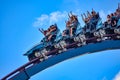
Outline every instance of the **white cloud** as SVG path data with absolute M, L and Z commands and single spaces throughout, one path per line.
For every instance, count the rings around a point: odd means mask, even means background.
M 66 11 L 62 12 L 58 11 L 56 12 L 54 12 L 50 14 L 50 22 L 49 23 L 51 24 L 56 23 L 60 21 L 65 19 L 67 16 L 67 12 Z
M 65 10 L 64 12 L 56 11 L 57 12 L 53 12 L 47 15 L 48 14 L 42 14 L 40 17 L 36 18 L 35 22 L 33 24 L 34 27 L 47 27 L 52 24 L 62 22 L 60 21 L 64 22 L 65 20 L 66 18 L 67 20 L 67 13 Z
M 113 80 L 120 80 L 120 72 L 118 72 L 118 73 Z
M 46 20 L 46 22 L 47 22 L 49 18 L 49 16 L 44 14 L 39 17 L 35 19 L 37 20 L 33 23 L 33 26 L 37 27 L 38 26 L 43 26 Z

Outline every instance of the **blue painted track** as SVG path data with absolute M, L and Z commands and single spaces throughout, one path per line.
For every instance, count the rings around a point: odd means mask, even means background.
M 2 80 L 7 80 L 5 79 L 10 80 L 27 80 L 32 76 L 45 69 L 58 63 L 68 59 L 74 57 L 88 53 L 88 54 L 101 51 L 108 50 L 116 49 L 120 49 L 120 40 L 105 40 L 107 41 L 103 41 L 99 43 L 91 43 L 87 45 L 80 47 L 71 49 L 58 55 L 52 57 L 42 62 L 35 64 L 34 63 L 37 59 L 30 62 L 24 65 L 13 72 L 4 77 Z

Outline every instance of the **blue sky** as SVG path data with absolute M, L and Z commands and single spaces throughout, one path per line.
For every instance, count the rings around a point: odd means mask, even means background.
M 1 78 L 12 71 L 24 64 L 28 62 L 27 58 L 23 56 L 24 53 L 34 45 L 40 42 L 40 41 L 43 36 L 37 29 L 40 28 L 44 28 L 44 29 L 48 28 L 48 26 L 54 23 L 57 23 L 59 28 L 63 31 L 65 25 L 64 21 L 67 20 L 68 16 L 67 17 L 67 12 L 71 11 L 79 16 L 79 20 L 82 26 L 84 25 L 80 17 L 80 14 L 85 12 L 88 11 L 86 10 L 91 11 L 92 8 L 98 12 L 99 12 L 104 22 L 108 13 L 114 12 L 117 7 L 119 0 L 86 0 L 82 1 L 78 0 L 36 0 L 0 0 L 0 52 L 1 56 L 0 61 L 0 78 Z M 30 80 L 114 80 L 114 79 L 118 73 L 119 76 L 120 68 L 120 50 L 118 50 L 112 51 L 114 50 L 110 51 L 100 52 L 89 55 L 80 56 L 76 58 L 65 61 L 52 67 L 47 69 L 36 75 L 31 78 Z

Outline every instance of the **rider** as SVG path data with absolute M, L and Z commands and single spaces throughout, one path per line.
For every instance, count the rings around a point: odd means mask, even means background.
M 103 25 L 104 25 L 105 28 L 109 27 L 111 24 L 111 17 L 108 13 L 107 18 L 107 20 L 105 21 Z
M 40 32 L 44 34 L 45 38 L 44 37 L 43 41 L 48 42 L 54 42 L 55 39 L 58 31 L 58 28 L 56 24 L 55 25 L 51 25 L 47 30 L 39 29 Z
M 85 13 L 83 14 L 81 14 L 82 20 L 84 21 L 85 25 L 83 29 L 86 33 L 87 28 L 88 29 L 90 29 L 89 26 L 89 19 L 86 15 Z
M 66 25 L 66 29 L 63 31 L 62 36 L 64 37 L 68 35 L 69 35 L 69 30 L 71 22 L 69 21 L 65 21 Z
M 63 31 L 62 35 L 63 37 L 69 35 L 71 38 L 74 34 L 75 36 L 75 33 L 79 23 L 76 15 L 73 15 L 72 12 L 70 16 L 68 13 L 69 18 L 68 21 L 65 21 L 66 25 L 66 29 Z
M 50 27 L 50 34 L 48 38 L 49 41 L 53 43 L 56 38 L 57 35 L 59 30 L 56 24 L 52 25 Z
M 115 14 L 111 13 L 111 25 L 112 27 L 116 27 L 117 25 L 118 19 L 115 13 L 113 13 Z
M 72 12 L 70 17 L 69 15 L 69 21 L 67 22 L 67 26 L 69 30 L 69 33 L 72 38 L 73 34 L 74 36 L 79 23 L 76 15 L 73 15 Z
M 45 37 L 40 41 L 44 43 L 47 42 L 48 42 L 48 38 L 50 34 L 50 29 L 48 28 L 47 30 L 39 29 L 41 28 L 38 29 Z
M 85 13 L 83 14 L 81 14 L 82 20 L 84 21 L 85 25 L 83 29 L 85 32 L 92 31 L 93 27 L 92 29 L 93 26 L 92 21 L 92 16 L 87 10 L 87 17 Z
M 99 13 L 95 13 L 97 12 L 92 9 L 92 13 L 91 11 L 92 16 L 90 20 L 90 23 L 93 25 L 92 28 L 94 31 L 96 28 L 96 24 L 97 26 L 98 21 L 100 18 Z

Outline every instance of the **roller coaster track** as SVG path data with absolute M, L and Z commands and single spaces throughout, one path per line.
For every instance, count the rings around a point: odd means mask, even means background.
M 0 80 L 26 80 L 30 79 L 30 77 L 45 69 L 58 63 L 68 59 L 74 57 L 88 53 L 86 54 L 88 54 L 101 51 L 108 50 L 116 49 L 120 49 L 120 40 L 105 40 L 107 41 L 103 41 L 98 43 L 91 43 L 87 45 L 81 47 L 75 48 L 73 48 L 69 50 L 55 56 L 51 57 L 46 60 L 42 62 L 38 62 L 38 63 L 36 62 L 40 59 L 38 58 L 37 58 L 27 63 L 14 71 L 9 74 Z

